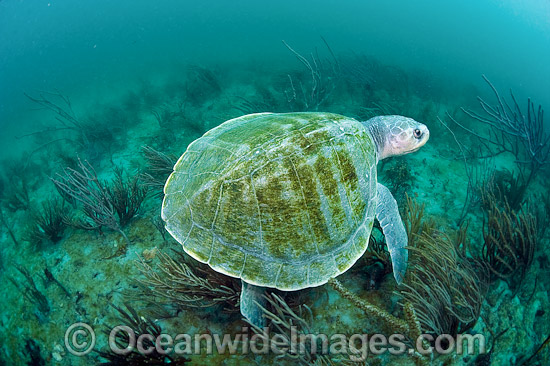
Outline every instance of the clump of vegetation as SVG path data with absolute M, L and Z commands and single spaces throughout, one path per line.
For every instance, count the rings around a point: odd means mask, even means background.
M 522 184 L 520 177 L 507 169 L 495 169 L 492 161 L 486 161 L 478 166 L 466 166 L 468 178 L 467 194 L 459 223 L 464 221 L 468 212 L 481 209 L 488 209 L 484 196 L 489 192 L 494 196 L 499 205 L 509 204 L 515 210 L 519 209 L 522 204 L 525 200 L 526 186 Z
M 296 72 L 291 74 L 287 74 L 288 82 L 287 88 L 283 91 L 291 111 L 316 111 L 326 104 L 336 87 L 335 79 L 339 71 L 339 64 L 327 42 L 323 40 L 333 59 L 321 61 L 318 54 L 311 54 L 309 58 L 302 55 L 295 50 L 284 41 L 282 42 L 304 67 L 302 72 Z
M 423 205 L 419 205 L 409 198 L 406 219 L 406 226 L 409 237 L 409 267 L 401 293 L 405 301 L 411 303 L 417 314 L 424 331 L 434 334 L 450 334 L 455 335 L 466 331 L 474 326 L 479 317 L 483 301 L 487 288 L 486 270 L 482 264 L 469 256 L 467 252 L 468 244 L 466 240 L 466 227 L 459 231 L 454 240 L 444 233 L 437 231 L 429 224 L 423 224 L 422 219 L 424 209 Z
M 6 230 L 11 239 L 16 246 L 19 244 L 18 241 L 15 236 L 13 223 L 8 220 L 1 205 L 0 206 L 0 223 Z
M 299 365 L 324 366 L 341 365 L 345 366 L 364 365 L 364 362 L 350 360 L 350 356 L 355 356 L 359 359 L 362 355 L 359 350 L 350 347 L 349 354 L 342 356 L 330 354 L 328 342 L 323 342 L 322 337 L 307 337 L 315 333 L 313 329 L 314 314 L 308 305 L 304 304 L 293 307 L 280 296 L 274 293 L 265 294 L 266 308 L 260 305 L 268 323 L 270 331 L 273 336 L 264 337 L 264 329 L 250 323 L 253 332 L 260 336 L 257 341 L 262 342 L 256 346 L 262 348 L 266 341 L 269 349 L 280 349 L 281 344 L 289 345 L 287 352 L 275 356 L 274 361 L 263 359 L 255 360 L 263 364 L 277 364 L 283 359 Z M 301 336 L 305 341 L 298 342 Z
M 258 98 L 250 99 L 240 96 L 235 96 L 236 101 L 233 105 L 233 108 L 240 112 L 241 114 L 245 115 L 250 114 L 276 110 L 273 108 L 273 104 L 270 103 Z M 274 101 L 271 102 L 274 103 Z
M 196 66 L 192 66 L 188 68 L 186 91 L 186 99 L 194 105 L 199 106 L 210 100 L 217 98 L 220 95 L 222 90 L 218 78 L 214 72 L 204 67 Z
M 357 99 L 356 104 L 366 106 L 371 104 L 374 98 L 374 93 L 376 81 L 375 78 L 380 76 L 380 64 L 376 62 L 373 58 L 360 54 L 354 54 L 344 58 L 341 63 L 342 67 L 342 77 L 351 92 L 349 92 L 352 97 Z M 380 114 L 375 114 L 365 117 L 369 118 Z
M 53 243 L 57 243 L 62 239 L 64 231 L 67 225 L 65 215 L 66 217 L 67 211 L 63 201 L 62 202 L 57 199 L 53 199 L 42 202 L 42 209 L 33 213 L 31 219 L 31 223 L 27 228 L 26 237 L 26 241 L 37 244 L 47 240 Z
M 493 276 L 505 280 L 512 289 L 519 289 L 532 263 L 538 239 L 537 222 L 534 214 L 529 211 L 528 206 L 521 207 L 518 211 L 514 211 L 506 200 L 500 201 L 495 194 L 494 190 L 489 188 L 483 191 L 482 195 L 484 204 L 486 217 L 483 227 L 483 236 L 482 257 Z
M 89 141 L 89 130 L 85 128 L 84 124 L 77 116 L 73 109 L 70 99 L 66 96 L 58 92 L 44 92 L 39 94 L 39 96 L 34 97 L 25 93 L 25 95 L 29 100 L 43 108 L 54 113 L 56 117 L 57 124 L 52 126 L 47 127 L 42 131 L 35 132 L 29 135 L 42 135 L 48 133 L 59 131 L 69 131 L 76 132 L 78 141 Z
M 163 192 L 163 188 L 167 179 L 172 172 L 175 164 L 177 160 L 176 156 L 158 151 L 149 146 L 142 146 L 142 154 L 146 161 L 146 168 L 141 172 L 140 177 L 144 184 L 152 190 L 154 191 L 154 196 L 162 196 Z
M 107 192 L 111 202 L 118 217 L 118 221 L 121 227 L 125 227 L 129 222 L 138 212 L 147 193 L 147 188 L 140 184 L 139 177 L 137 176 L 124 178 L 124 170 L 121 168 L 115 168 L 115 177 L 111 184 L 106 186 Z
M 10 282 L 18 289 L 25 299 L 34 305 L 35 309 L 34 313 L 38 319 L 41 323 L 45 323 L 49 314 L 51 309 L 47 298 L 37 287 L 34 281 L 32 276 L 27 269 L 16 265 L 16 269 L 24 276 L 26 280 L 26 284 L 13 278 L 9 277 Z
M 20 210 L 26 210 L 30 207 L 30 202 L 29 191 L 26 180 L 19 176 L 15 175 L 10 178 L 9 184 L 4 194 L 4 199 L 5 205 L 10 211 L 14 212 Z
M 490 190 L 495 199 L 502 204 L 508 204 L 514 210 L 518 210 L 524 201 L 525 192 L 527 187 L 522 182 L 520 176 L 513 173 L 506 169 L 501 170 L 495 170 L 488 175 L 488 179 L 482 187 L 480 187 L 480 190 Z M 484 200 L 484 193 L 480 191 L 480 197 L 482 201 Z M 484 206 L 486 202 L 482 202 Z
M 481 191 L 487 183 L 493 181 L 494 167 L 492 161 L 485 159 L 482 160 L 482 164 L 469 164 L 466 156 L 463 156 L 464 160 L 464 164 L 468 181 L 466 188 L 466 195 L 460 216 L 457 221 L 459 226 L 464 223 L 468 214 L 474 211 L 478 211 L 482 203 L 481 195 Z M 457 139 L 456 141 L 463 154 L 466 152 L 464 147 Z
M 415 247 L 409 248 L 410 257 L 409 270 L 401 293 L 405 300 L 410 302 L 415 308 L 424 331 L 434 334 L 448 334 L 455 335 L 466 331 L 474 326 L 478 319 L 487 287 L 484 278 L 475 271 L 482 266 L 471 258 L 467 258 L 464 252 L 459 249 L 456 243 L 443 233 L 437 233 L 433 235 L 420 235 L 415 242 Z
M 98 152 L 111 152 L 122 144 L 126 135 L 128 128 L 133 124 L 138 124 L 139 118 L 137 114 L 131 115 L 125 110 L 118 106 L 106 106 L 88 117 L 81 123 L 84 130 L 84 135 L 81 134 L 80 140 L 76 140 L 83 148 L 91 158 Z M 85 134 L 86 140 L 82 139 Z
M 152 303 L 171 306 L 177 309 L 200 308 L 205 308 L 222 305 L 226 311 L 237 312 L 240 293 L 240 281 L 216 272 L 205 265 L 194 263 L 192 268 L 188 263 L 184 253 L 173 251 L 173 257 L 161 252 L 157 253 L 158 262 L 152 266 L 142 258 L 136 262 L 139 270 L 143 276 L 138 281 L 142 290 Z
M 515 162 L 518 168 L 520 185 L 526 188 L 538 174 L 550 161 L 550 136 L 545 130 L 543 119 L 544 114 L 541 104 L 536 109 L 534 103 L 528 98 L 525 110 L 520 107 L 512 91 L 510 91 L 510 100 L 503 99 L 489 80 L 483 75 L 484 79 L 494 93 L 496 103 L 492 105 L 479 97 L 478 98 L 482 112 L 479 113 L 471 110 L 462 109 L 467 115 L 487 128 L 485 134 L 467 127 L 453 119 L 456 124 L 472 136 L 476 138 L 486 155 L 493 156 L 504 153 L 511 153 L 515 158 Z
M 406 195 L 406 205 L 404 210 L 405 214 L 403 219 L 408 238 L 408 246 L 412 247 L 419 236 L 424 234 L 430 236 L 435 232 L 436 224 L 434 219 L 424 217 L 425 205 L 417 202 L 417 200 Z
M 157 121 L 161 129 L 171 131 L 182 127 L 186 117 L 186 105 L 185 101 L 178 100 L 173 105 L 165 103 L 165 104 L 152 110 L 152 113 Z
M 51 144 L 63 141 L 78 145 L 82 152 L 87 153 L 89 158 L 98 158 L 98 152 L 110 151 L 124 134 L 130 124 L 137 119 L 137 115 L 130 116 L 120 107 L 107 107 L 94 114 L 84 118 L 80 117 L 73 108 L 70 98 L 58 92 L 43 92 L 36 96 L 25 94 L 29 100 L 54 114 L 56 122 L 42 130 L 30 133 L 19 137 L 36 137 L 40 139 L 40 145 L 30 155 Z
M 65 168 L 63 174 L 58 174 L 56 178 L 50 178 L 63 196 L 69 197 L 79 205 L 87 219 L 69 220 L 69 224 L 78 228 L 89 230 L 100 230 L 104 227 L 119 232 L 129 245 L 130 241 L 122 229 L 138 211 L 146 195 L 146 190 L 139 185 L 137 178 L 124 181 L 122 169 L 115 170 L 115 179 L 111 185 L 100 181 L 93 167 L 87 162 L 78 161 L 78 170 Z

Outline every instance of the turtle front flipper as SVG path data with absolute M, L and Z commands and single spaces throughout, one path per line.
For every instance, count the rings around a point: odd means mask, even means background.
M 376 216 L 381 226 L 392 261 L 394 276 L 399 285 L 402 281 L 406 271 L 407 265 L 408 253 L 406 248 L 408 241 L 407 234 L 398 209 L 397 203 L 388 188 L 377 182 L 377 199 Z
M 263 315 L 263 311 L 261 307 L 266 307 L 266 300 L 264 296 L 265 288 L 253 285 L 241 280 L 242 284 L 242 290 L 240 298 L 240 310 L 242 315 L 252 324 L 261 328 L 265 327 L 265 318 Z

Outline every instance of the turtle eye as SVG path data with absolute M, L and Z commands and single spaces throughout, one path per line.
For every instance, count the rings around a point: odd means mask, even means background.
M 423 134 L 421 130 L 417 128 L 415 129 L 414 129 L 413 133 L 415 138 L 419 139 L 420 138 L 421 138 Z

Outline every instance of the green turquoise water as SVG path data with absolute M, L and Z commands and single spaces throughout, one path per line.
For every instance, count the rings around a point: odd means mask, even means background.
M 375 228 L 367 253 L 337 279 L 358 298 L 403 321 L 410 320 L 403 306 L 411 302 L 422 331 L 431 335 L 466 333 L 486 336 L 488 354 L 459 355 L 455 352 L 424 357 L 423 362 L 452 365 L 549 364 L 549 347 L 539 348 L 549 336 L 549 256 L 548 218 L 550 214 L 548 121 L 541 112 L 550 105 L 550 7 L 546 1 L 465 1 L 455 4 L 433 1 L 338 2 L 172 1 L 0 1 L 0 278 L 2 282 L 0 316 L 0 365 L 181 364 L 195 365 L 346 364 L 350 354 L 335 346 L 326 354 L 278 357 L 274 351 L 221 350 L 144 355 L 137 350 L 119 356 L 109 349 L 108 334 L 115 325 L 129 325 L 137 333 L 202 335 L 227 334 L 242 341 L 255 334 L 238 312 L 240 281 L 214 272 L 190 258 L 164 228 L 160 217 L 163 184 L 175 163 L 191 142 L 225 121 L 248 113 L 319 111 L 337 113 L 363 121 L 378 115 L 405 115 L 429 126 L 431 140 L 417 152 L 378 163 L 378 180 L 392 191 L 405 221 L 411 223 L 409 197 L 424 207 L 422 228 L 410 236 L 409 269 L 404 285 L 396 285 L 382 236 Z M 275 291 L 290 307 L 286 308 L 272 296 L 266 306 L 284 320 L 292 318 L 285 308 L 305 319 L 298 332 L 336 335 L 404 333 L 407 350 L 417 335 L 370 313 L 328 285 L 292 292 Z M 354 364 L 411 365 L 419 358 L 410 353 L 376 355 L 370 350 L 367 359 Z M 97 336 L 93 352 L 75 356 L 70 343 L 90 344 L 91 337 L 70 330 L 73 323 L 87 323 Z M 91 192 L 76 193 L 76 203 L 62 186 L 84 172 L 99 181 L 83 180 Z M 136 212 L 113 212 L 113 222 L 99 222 L 110 214 L 87 216 L 105 198 L 112 209 L 134 205 Z M 289 334 L 269 319 L 271 334 Z M 306 198 L 323 192 L 303 192 Z M 316 196 L 320 207 L 327 200 Z M 272 191 L 286 191 L 282 184 Z M 252 222 L 254 217 L 235 217 Z

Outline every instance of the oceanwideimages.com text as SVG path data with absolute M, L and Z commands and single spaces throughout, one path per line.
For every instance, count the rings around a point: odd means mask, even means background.
M 352 361 L 365 361 L 368 355 L 380 355 L 386 353 L 395 355 L 416 353 L 421 355 L 440 354 L 481 354 L 486 352 L 485 336 L 479 334 L 460 334 L 453 336 L 446 334 L 437 335 L 423 334 L 413 341 L 401 334 L 393 334 L 389 335 L 379 334 L 305 334 L 298 332 L 297 327 L 291 327 L 289 334 L 272 333 L 268 327 L 260 333 L 250 333 L 248 327 L 243 327 L 241 333 L 233 334 L 161 334 L 157 335 L 147 334 L 136 334 L 129 326 L 121 325 L 113 328 L 109 334 L 109 347 L 112 353 L 125 355 L 136 351 L 145 355 L 155 353 L 163 355 L 176 354 L 180 355 L 221 354 L 256 354 L 295 355 L 309 353 L 313 355 L 345 355 Z M 89 353 L 94 349 L 96 341 L 94 329 L 84 323 L 77 323 L 68 328 L 65 337 L 65 345 L 68 351 L 74 355 L 81 356 Z

